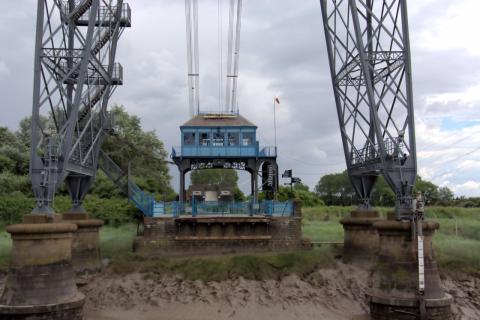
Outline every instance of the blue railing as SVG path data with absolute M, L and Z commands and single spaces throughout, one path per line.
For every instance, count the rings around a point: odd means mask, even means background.
M 241 202 L 230 202 L 226 203 L 218 202 L 198 202 L 194 200 L 190 203 L 185 203 L 176 201 L 172 202 L 155 202 L 153 205 L 153 212 L 144 215 L 151 217 L 158 217 L 171 216 L 175 217 L 186 216 L 193 216 L 193 217 L 205 215 L 233 216 L 238 215 L 247 215 L 278 216 L 276 217 L 283 216 L 288 217 L 293 215 L 293 205 L 292 201 L 281 202 L 277 201 L 269 200 L 262 201 L 256 204 L 249 201 Z
M 190 202 L 181 202 L 177 201 L 169 202 L 159 202 L 155 201 L 154 194 L 145 192 L 136 184 L 131 180 L 128 181 L 129 199 L 146 217 L 166 217 L 170 216 L 174 217 L 187 216 L 216 215 L 224 216 L 241 215 L 286 216 L 293 216 L 293 205 L 292 201 L 281 202 L 273 200 L 266 200 L 255 203 L 250 201 L 236 202 L 199 202 L 194 199 Z
M 171 158 L 180 157 L 192 157 L 196 156 L 207 157 L 219 157 L 217 156 L 233 157 L 237 156 L 242 157 L 277 157 L 277 152 L 276 147 L 270 146 L 263 147 L 259 147 L 254 145 L 243 146 L 239 145 L 233 146 L 219 146 L 211 145 L 207 146 L 176 146 L 172 147 Z
M 150 193 L 145 192 L 137 185 L 132 180 L 128 180 L 128 184 L 129 200 L 133 202 L 136 207 L 146 216 L 152 216 L 153 214 L 155 202 L 154 195 Z
M 293 214 L 293 202 L 291 201 L 281 202 L 273 200 L 266 200 L 259 203 L 259 208 L 260 212 L 264 212 L 266 216 L 292 216 Z

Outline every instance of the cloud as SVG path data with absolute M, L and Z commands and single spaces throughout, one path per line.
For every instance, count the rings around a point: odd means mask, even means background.
M 0 62 L 0 76 L 6 76 L 10 74 L 10 69 L 8 67 L 5 62 L 1 61 Z
M 480 181 L 468 181 L 462 184 L 455 185 L 452 189 L 456 193 L 461 195 L 470 196 L 478 196 L 480 193 Z
M 279 94 L 281 102 L 277 110 L 277 135 L 280 169 L 292 168 L 312 188 L 323 174 L 345 170 L 345 163 L 325 46 L 319 1 L 277 0 L 244 2 L 241 40 L 238 96 L 241 113 L 259 126 L 261 145 L 272 145 L 274 141 L 272 98 Z M 454 189 L 457 194 L 480 195 L 480 189 L 471 187 L 480 179 L 480 172 L 476 163 L 480 163 L 480 152 L 474 151 L 480 144 L 480 127 L 473 122 L 480 120 L 480 45 L 476 40 L 480 22 L 475 15 L 480 7 L 480 2 L 473 0 L 450 1 L 444 0 L 409 1 L 416 129 L 419 175 Z M 180 1 L 160 0 L 129 1 L 132 8 L 132 28 L 125 30 L 119 43 L 117 59 L 124 66 L 124 85 L 118 88 L 109 102 L 125 105 L 128 112 L 138 115 L 146 129 L 155 130 L 168 149 L 180 143 L 178 126 L 188 119 L 184 3 Z M 36 0 L 6 1 L 0 16 L 0 42 L 6 44 L 0 52 L 0 94 L 3 100 L 1 124 L 15 129 L 20 119 L 31 114 L 31 102 Z M 204 109 L 218 108 L 218 83 L 219 66 L 217 0 L 202 0 L 200 4 L 200 75 L 201 102 Z M 222 44 L 226 45 L 227 16 L 223 15 Z M 9 76 L 2 75 L 2 65 L 8 66 Z M 447 120 L 456 123 L 447 129 L 445 125 Z M 176 169 L 172 167 L 171 173 L 176 176 Z M 466 126 L 463 121 L 474 121 Z M 172 182 L 178 186 L 176 177 Z

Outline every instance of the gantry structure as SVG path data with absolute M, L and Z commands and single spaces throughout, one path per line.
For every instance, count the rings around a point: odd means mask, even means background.
M 258 189 L 266 191 L 268 200 L 273 198 L 273 194 L 278 190 L 278 166 L 276 161 L 277 155 L 276 147 L 261 146 L 257 138 L 257 126 L 238 114 L 221 114 L 199 113 L 180 127 L 181 133 L 181 146 L 172 148 L 172 159 L 179 169 L 180 177 L 179 201 L 186 202 L 185 189 L 185 177 L 186 173 L 193 170 L 212 169 L 229 169 L 244 170 L 251 174 L 251 195 L 254 203 L 258 202 Z
M 410 219 L 412 215 L 412 194 L 417 172 L 412 87 L 411 62 L 406 0 L 320 0 L 332 81 L 348 173 L 357 195 L 362 201 L 361 208 L 366 209 L 370 208 L 370 197 L 377 177 L 383 175 L 386 181 L 396 194 L 396 206 L 395 211 L 397 219 Z
M 191 119 L 181 126 L 181 146 L 172 148 L 172 159 L 179 169 L 180 177 L 179 200 L 185 202 L 185 176 L 188 171 L 215 168 L 245 170 L 251 174 L 251 191 L 253 202 L 258 201 L 258 189 L 266 192 L 268 198 L 272 198 L 278 188 L 278 178 L 277 151 L 276 147 L 260 147 L 256 134 L 257 127 L 239 114 L 237 91 L 241 26 L 242 0 L 229 0 L 229 23 L 227 36 L 225 96 L 219 95 L 220 110 L 214 111 L 202 111 L 199 95 L 199 78 L 200 74 L 199 61 L 198 21 L 198 0 L 185 0 L 187 50 L 188 90 L 189 104 Z M 221 11 L 221 6 L 219 1 L 219 16 Z M 262 180 L 259 188 L 259 176 Z
M 100 149 L 105 133 L 112 129 L 113 121 L 107 109 L 108 102 L 116 87 L 123 83 L 123 68 L 116 60 L 117 43 L 124 29 L 131 26 L 131 13 L 129 5 L 120 0 L 39 0 L 37 9 L 32 120 L 30 175 L 36 202 L 34 213 L 53 213 L 52 205 L 56 190 L 64 181 L 72 198 L 72 207 L 69 212 L 84 212 L 82 202 L 92 183 L 98 168 Z
M 112 119 L 107 110 L 108 101 L 116 86 L 123 84 L 123 69 L 115 60 L 117 43 L 123 30 L 131 25 L 130 7 L 121 0 L 38 0 L 34 72 L 34 84 L 30 173 L 36 200 L 35 213 L 51 212 L 54 195 L 59 186 L 65 181 L 72 198 L 72 212 L 83 211 L 82 202 L 94 178 L 99 164 L 100 148 L 105 132 L 112 129 Z M 364 209 L 369 208 L 371 192 L 378 176 L 383 175 L 396 195 L 396 214 L 399 219 L 409 216 L 412 210 L 412 191 L 416 176 L 416 159 L 411 69 L 406 0 L 320 0 L 321 4 L 330 68 L 347 167 L 350 178 Z M 226 75 L 227 79 L 224 106 L 220 113 L 224 115 L 238 115 L 237 87 L 242 1 L 237 0 L 230 3 Z M 192 118 L 200 114 L 199 91 L 198 34 L 197 0 L 186 0 L 189 99 Z

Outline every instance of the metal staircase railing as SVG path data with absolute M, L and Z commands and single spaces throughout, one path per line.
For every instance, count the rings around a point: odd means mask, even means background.
M 107 87 L 106 86 L 102 86 L 98 89 L 97 89 L 95 93 L 91 99 L 88 103 L 84 103 L 84 107 L 82 109 L 79 113 L 78 122 L 82 122 L 85 117 L 90 114 L 90 113 L 93 108 L 102 97 L 104 92 L 105 92 Z
M 153 193 L 144 192 L 132 179 L 128 179 L 128 186 L 129 200 L 133 202 L 136 207 L 146 216 L 153 216 L 154 207 L 155 201 Z
M 153 216 L 155 204 L 154 194 L 143 191 L 131 178 L 130 180 L 128 173 L 125 173 L 107 154 L 100 150 L 99 161 L 99 167 L 114 183 L 120 190 L 123 193 L 128 196 L 128 199 L 146 216 Z
M 122 193 L 128 196 L 129 195 L 128 184 L 128 174 L 123 171 L 104 151 L 100 151 L 99 158 L 99 168 L 106 174 L 119 189 Z

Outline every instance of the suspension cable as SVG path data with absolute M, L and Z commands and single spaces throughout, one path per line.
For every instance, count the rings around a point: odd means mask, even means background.
M 229 14 L 229 18 L 228 41 L 228 46 L 227 65 L 227 69 L 226 90 L 225 111 L 228 112 L 231 107 L 231 81 L 230 77 L 232 73 L 232 60 L 233 30 L 234 8 L 235 4 L 235 0 L 230 0 Z
M 218 82 L 218 110 L 221 111 L 222 109 L 223 98 L 222 94 L 223 80 L 223 30 L 222 7 L 222 0 L 218 0 L 218 43 L 219 59 Z
M 190 114 L 192 117 L 195 113 L 199 113 L 199 56 L 198 33 L 198 0 L 185 0 L 186 20 L 187 51 L 188 82 L 188 90 Z
M 192 60 L 192 44 L 191 21 L 191 0 L 185 0 L 185 7 L 186 23 L 187 57 L 187 66 L 188 84 L 188 88 L 187 92 L 189 100 L 189 106 L 190 116 L 193 116 L 194 112 L 193 93 L 194 87 L 193 89 L 192 73 L 193 75 Z
M 198 0 L 193 0 L 194 20 L 193 18 L 194 26 L 194 45 L 195 53 L 194 51 L 195 63 L 195 78 L 194 76 L 195 84 L 195 95 L 196 111 L 197 115 L 200 111 L 199 98 L 199 55 L 198 32 Z
M 232 97 L 232 101 L 231 112 L 238 112 L 237 97 L 237 82 L 238 78 L 239 56 L 240 42 L 241 22 L 242 0 L 238 0 L 237 5 L 236 31 L 235 40 L 234 63 L 234 71 L 232 81 L 233 79 Z
M 225 111 L 234 113 L 238 112 L 237 107 L 237 80 L 238 76 L 239 54 L 241 24 L 242 0 L 230 0 L 229 23 L 227 69 L 226 101 Z

